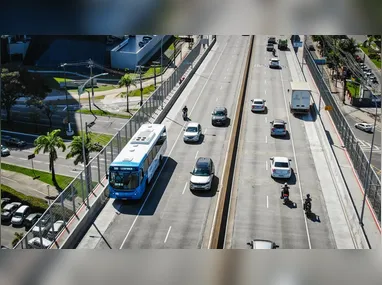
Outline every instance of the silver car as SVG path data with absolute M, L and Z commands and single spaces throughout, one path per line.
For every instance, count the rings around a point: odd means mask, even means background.
M 286 129 L 286 125 L 287 123 L 285 121 L 277 119 L 274 119 L 276 120 L 270 122 L 271 126 L 271 130 L 270 135 L 273 136 L 285 136 L 287 133 Z
M 201 125 L 197 123 L 193 122 L 189 122 L 185 128 L 183 138 L 184 142 L 197 142 L 200 140 L 201 132 L 202 132 Z
M 366 123 L 356 123 L 355 126 L 355 128 L 362 130 L 366 132 L 368 132 L 372 133 L 374 128 L 373 129 L 373 125 Z
M 1 156 L 6 156 L 10 155 L 10 150 L 6 147 L 2 145 L 1 146 Z

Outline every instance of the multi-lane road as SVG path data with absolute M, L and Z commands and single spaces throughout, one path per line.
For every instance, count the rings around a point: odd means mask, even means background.
M 241 80 L 243 76 L 245 56 L 249 46 L 249 37 L 235 36 L 221 36 L 192 79 L 172 109 L 163 123 L 167 126 L 169 139 L 167 152 L 168 160 L 143 199 L 139 202 L 108 201 L 104 211 L 110 213 L 118 211 L 113 217 L 101 213 L 95 222 L 98 226 L 103 223 L 102 219 L 110 219 L 110 224 L 103 235 L 104 240 L 100 239 L 95 248 L 152 248 L 207 248 L 209 239 L 209 231 L 216 204 L 225 157 L 232 127 L 212 127 L 211 122 L 211 113 L 216 106 L 225 106 L 228 110 L 228 117 L 232 120 L 237 102 Z M 211 157 L 215 165 L 216 175 L 212 191 L 208 193 L 194 193 L 189 190 L 190 172 L 193 168 L 198 157 Z M 181 110 L 184 105 L 188 106 L 190 119 L 202 125 L 203 134 L 201 143 L 191 145 L 183 143 L 182 136 L 185 123 L 182 119 Z M 79 248 L 87 248 L 86 240 L 90 238 L 86 236 Z
M 302 118 L 291 115 L 288 104 L 290 95 L 287 91 L 290 87 L 292 79 L 288 62 L 284 51 L 276 51 L 283 69 L 269 69 L 268 63 L 273 54 L 266 52 L 267 36 L 256 36 L 248 84 L 248 89 L 241 128 L 239 142 L 232 196 L 230 207 L 231 222 L 227 230 L 225 248 L 247 248 L 247 242 L 253 239 L 265 239 L 277 242 L 281 248 L 298 249 L 321 248 L 335 248 L 330 222 L 325 217 L 327 213 L 309 143 Z M 274 156 L 284 156 L 292 159 L 292 176 L 288 181 L 271 179 L 270 158 Z M 304 196 L 309 192 L 314 199 L 314 212 L 321 216 L 321 223 L 315 223 L 308 220 L 301 209 L 302 205 L 300 193 Z M 281 119 L 287 122 L 288 133 L 286 138 L 270 137 L 270 120 Z M 286 181 L 290 186 L 290 199 L 297 204 L 297 208 L 283 205 L 280 195 L 281 185 Z M 253 113 L 250 109 L 251 104 L 250 99 L 261 98 L 266 100 L 267 112 L 263 113 Z

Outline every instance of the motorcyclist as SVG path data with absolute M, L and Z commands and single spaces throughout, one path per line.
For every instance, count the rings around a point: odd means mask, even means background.
M 186 105 L 185 105 L 183 109 L 182 110 L 186 117 L 187 117 L 188 109 Z
M 283 183 L 285 184 L 281 187 L 282 189 L 281 194 L 281 198 L 285 197 L 283 196 L 286 195 L 287 195 L 288 199 L 289 197 L 289 188 L 290 188 L 287 183 Z
M 308 209 L 307 208 L 308 203 L 309 204 L 311 208 L 311 203 L 312 199 L 310 198 L 310 194 L 307 194 L 304 202 L 304 210 Z

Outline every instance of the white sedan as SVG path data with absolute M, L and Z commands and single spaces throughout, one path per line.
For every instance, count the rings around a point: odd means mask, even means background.
M 250 101 L 252 102 L 251 107 L 252 112 L 264 112 L 266 108 L 266 104 L 265 106 L 266 100 L 262 99 L 254 99 Z
M 366 123 L 356 123 L 355 126 L 355 128 L 362 130 L 366 132 L 373 132 L 373 125 Z
M 289 179 L 291 176 L 292 171 L 291 168 L 291 164 L 290 166 L 291 159 L 290 159 L 286 157 L 272 157 L 271 159 L 270 157 L 271 163 L 271 177 L 276 178 L 280 178 Z
M 198 142 L 200 139 L 201 133 L 202 131 L 201 126 L 199 123 L 193 122 L 189 122 L 186 127 L 184 131 L 183 138 L 184 142 Z

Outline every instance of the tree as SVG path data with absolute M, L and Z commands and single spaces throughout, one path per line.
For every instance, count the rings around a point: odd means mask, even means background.
M 37 154 L 43 149 L 43 153 L 49 153 L 49 170 L 51 171 L 52 175 L 52 182 L 58 187 L 55 175 L 54 163 L 57 159 L 58 157 L 57 153 L 57 149 L 62 149 L 63 153 L 66 149 L 66 145 L 64 143 L 62 138 L 57 135 L 62 131 L 58 129 L 47 133 L 47 135 L 42 135 L 37 138 L 34 142 L 34 144 L 36 147 L 34 153 Z
M 52 128 L 52 116 L 56 113 L 57 109 L 58 109 L 56 105 L 53 105 L 46 102 L 36 97 L 32 97 L 27 101 L 27 105 L 30 106 L 34 106 L 41 110 L 47 117 L 49 121 L 50 131 Z
M 34 122 L 35 126 L 35 131 L 37 134 L 38 130 L 38 123 L 40 119 L 40 113 L 36 111 L 35 111 L 31 113 L 30 112 L 29 116 L 32 122 Z
M 70 150 L 66 157 L 67 159 L 76 157 L 75 158 L 74 163 L 76 165 L 79 163 L 84 163 L 83 152 L 82 137 L 80 136 L 74 136 L 72 141 L 70 145 L 69 146 Z M 90 158 L 90 153 L 93 152 L 99 152 L 101 151 L 103 147 L 97 143 L 94 143 L 91 138 L 87 135 L 86 135 L 84 139 L 85 159 L 85 165 L 89 164 Z
M 354 57 L 358 50 L 358 48 L 356 40 L 353 38 L 349 38 L 351 39 L 346 39 L 342 41 L 339 43 L 339 47 L 345 52 L 349 53 Z
M 8 69 L 1 69 L 1 82 L 2 80 L 1 89 L 1 108 L 4 108 L 7 114 L 7 121 L 10 122 L 11 120 L 11 108 L 15 105 L 17 100 L 21 97 L 26 87 L 21 83 L 20 73 L 16 71 L 11 73 Z
M 24 233 L 15 232 L 14 235 L 14 239 L 12 241 L 12 247 L 15 247 L 19 241 L 23 238 L 24 234 Z
M 136 85 L 130 74 L 128 72 L 127 74 L 128 70 L 129 69 L 125 69 L 126 73 L 122 76 L 119 82 L 119 85 L 120 87 L 125 86 L 127 90 L 126 94 L 127 100 L 127 105 L 126 112 L 129 112 L 130 114 L 129 107 L 129 87 L 132 85 L 136 87 Z

